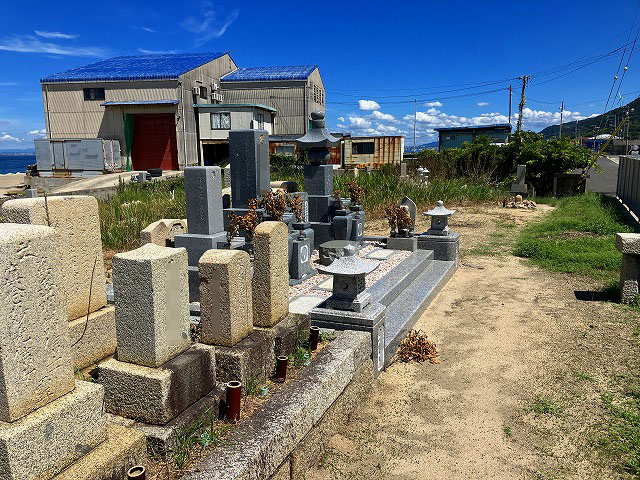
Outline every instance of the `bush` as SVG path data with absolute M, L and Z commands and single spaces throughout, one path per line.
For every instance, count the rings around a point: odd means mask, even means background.
M 430 178 L 446 179 L 463 177 L 482 182 L 502 182 L 509 183 L 514 180 L 516 166 L 520 164 L 527 166 L 527 181 L 541 194 L 552 191 L 554 174 L 565 173 L 575 169 L 585 168 L 592 158 L 589 150 L 572 142 L 570 138 L 544 140 L 543 135 L 530 132 L 522 132 L 512 135 L 509 145 L 492 145 L 488 136 L 477 137 L 472 143 L 464 143 L 462 147 L 441 151 L 425 150 L 418 153 L 418 165 L 425 167 L 430 171 Z

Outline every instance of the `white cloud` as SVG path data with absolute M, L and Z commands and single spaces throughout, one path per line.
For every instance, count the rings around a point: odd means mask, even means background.
M 22 142 L 21 141 L 21 140 L 9 134 L 2 132 L 0 132 L 0 141 Z
M 535 110 L 525 107 L 523 110 L 523 124 L 529 128 L 534 129 L 544 128 L 549 125 L 555 124 L 559 124 L 560 120 L 560 112 L 551 112 L 540 110 Z M 564 110 L 563 117 L 563 122 L 570 122 L 587 118 L 579 112 L 573 112 L 568 110 Z M 517 112 L 514 116 L 514 124 L 517 119 Z M 598 116 L 595 114 L 591 116 Z
M 98 47 L 72 47 L 62 46 L 48 42 L 44 42 L 33 36 L 29 35 L 24 35 L 20 36 L 13 36 L 0 39 L 0 50 L 27 53 L 44 53 L 68 56 L 89 57 L 105 57 L 109 54 L 106 49 Z
M 477 103 L 477 106 L 481 107 L 486 106 L 490 105 L 488 104 L 490 103 L 482 101 Z
M 141 30 L 150 33 L 155 33 L 155 30 L 149 27 L 145 26 L 130 26 L 130 28 L 138 30 Z
M 379 110 L 380 106 L 376 101 L 372 100 L 360 100 L 358 101 L 359 105 L 359 109 L 361 110 L 368 111 Z
M 138 48 L 138 52 L 148 55 L 167 54 L 173 54 L 178 53 L 178 50 L 151 50 L 142 48 Z
M 399 123 L 399 121 L 395 119 L 396 118 L 392 115 L 383 113 L 378 110 L 374 110 L 369 116 L 371 119 L 383 121 L 388 121 L 392 123 Z
M 78 38 L 78 34 L 69 34 L 53 31 L 45 31 L 35 30 L 36 35 L 44 38 L 53 39 L 74 39 Z
M 336 119 L 342 123 L 346 122 L 345 121 L 345 118 L 342 116 L 341 116 Z
M 201 2 L 201 8 L 198 16 L 190 16 L 184 19 L 181 25 L 187 31 L 200 37 L 195 41 L 194 46 L 197 47 L 202 45 L 215 38 L 220 38 L 226 31 L 231 24 L 236 20 L 239 15 L 239 8 L 233 10 L 221 20 L 221 10 L 215 8 L 211 1 L 205 0 Z
M 444 105 L 439 101 L 431 101 L 433 102 L 428 102 L 424 104 L 425 106 L 432 107 L 441 107 Z
M 46 135 L 46 129 L 38 129 L 34 130 L 30 130 L 28 133 L 31 135 L 38 136 L 42 136 Z

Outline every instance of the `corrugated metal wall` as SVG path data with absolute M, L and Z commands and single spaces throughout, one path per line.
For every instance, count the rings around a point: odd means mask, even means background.
M 344 137 L 344 167 L 349 168 L 368 165 L 374 167 L 378 167 L 384 164 L 398 164 L 402 162 L 404 150 L 404 138 L 401 136 L 379 136 L 375 137 Z M 374 152 L 371 154 L 353 154 L 353 143 L 366 143 L 369 142 L 374 142 Z

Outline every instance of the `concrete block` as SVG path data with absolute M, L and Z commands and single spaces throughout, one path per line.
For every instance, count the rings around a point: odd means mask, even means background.
M 256 229 L 253 242 L 254 248 L 254 257 L 252 287 L 253 326 L 269 327 L 274 325 L 287 315 L 289 302 L 288 292 L 289 288 L 288 258 L 287 253 L 288 230 L 285 224 L 280 222 L 267 221 L 259 224 Z
M 620 299 L 621 303 L 629 303 L 635 301 L 640 292 L 639 288 L 640 264 L 640 256 L 625 254 L 622 255 L 622 263 L 620 277 Z
M 68 323 L 72 358 L 74 367 L 81 369 L 96 363 L 101 360 L 115 353 L 117 346 L 115 312 L 115 307 L 111 304 L 97 311 L 90 314 L 87 321 L 86 315 Z
M 423 234 L 418 236 L 418 249 L 425 250 L 434 250 L 434 260 L 447 261 L 454 261 L 457 269 L 459 258 L 459 234 L 455 232 L 452 232 L 446 236 Z
M 376 249 L 378 250 L 374 250 L 365 256 L 365 258 L 377 260 L 387 260 L 394 255 L 395 251 L 390 249 Z
M 74 386 L 68 326 L 64 303 L 60 290 L 60 266 L 56 248 L 57 234 L 51 227 L 0 223 L 0 421 L 13 422 L 72 390 Z
M 140 420 L 151 424 L 164 425 L 213 389 L 216 383 L 216 369 L 215 348 L 207 345 L 196 344 L 189 349 L 158 368 L 153 368 L 122 362 L 112 359 L 99 365 L 99 382 L 105 387 L 105 408 L 107 412 L 129 418 Z
M 161 247 L 154 244 L 147 244 L 135 250 L 115 255 L 112 261 L 115 298 L 116 328 L 118 343 L 118 360 L 153 367 L 159 366 L 188 348 L 190 344 L 190 325 L 188 283 L 187 256 L 186 250 Z
M 197 266 L 200 259 L 205 251 L 218 248 L 218 243 L 227 243 L 227 236 L 225 232 L 210 235 L 198 234 L 179 234 L 174 238 L 176 248 L 186 248 L 188 255 L 188 264 L 191 266 Z
M 68 320 L 73 320 L 87 313 L 89 302 L 89 290 L 92 283 L 91 293 L 90 312 L 95 311 L 106 305 L 105 277 L 97 199 L 90 196 L 57 196 L 45 198 L 16 199 L 5 202 L 2 206 L 2 214 L 5 222 L 51 226 L 59 236 L 55 242 L 60 260 L 62 282 L 60 287 L 66 307 Z
M 636 233 L 617 233 L 615 241 L 616 248 L 624 255 L 640 255 L 640 234 Z
M 235 380 L 245 384 L 250 377 L 265 378 L 272 374 L 275 367 L 275 359 L 274 355 L 275 337 L 273 329 L 255 329 L 253 333 L 231 347 L 216 347 L 216 372 L 218 381 L 224 383 Z
M 300 480 L 305 478 L 308 470 L 318 463 L 326 450 L 332 436 L 336 434 L 340 426 L 348 423 L 351 415 L 361 403 L 371 390 L 373 385 L 373 366 L 371 360 L 367 359 L 364 364 L 360 367 L 351 382 L 326 412 L 319 421 L 296 447 L 291 454 L 291 479 Z
M 184 171 L 188 229 L 189 233 L 196 234 L 212 234 L 224 231 L 222 213 L 222 174 L 220 168 L 215 166 L 196 166 L 194 167 L 186 167 Z
M 417 237 L 387 237 L 387 244 L 387 249 L 408 251 L 412 252 L 417 250 Z
M 199 264 L 201 320 L 201 342 L 208 344 L 230 346 L 234 345 L 251 333 L 253 326 L 253 319 L 250 257 L 246 252 L 237 250 L 209 250 L 201 258 Z
M 78 381 L 74 390 L 17 421 L 12 423 L 0 423 L 0 476 L 3 480 L 50 479 L 77 460 L 84 456 L 106 439 L 107 419 L 102 410 L 103 398 L 103 388 L 99 385 L 90 382 Z
M 143 433 L 135 429 L 118 425 L 110 424 L 107 428 L 107 436 L 106 440 L 62 472 L 54 477 L 53 480 L 116 480 L 125 479 L 130 468 L 136 465 L 144 465 L 146 461 L 146 439 Z
M 173 247 L 176 235 L 187 233 L 187 223 L 186 219 L 162 219 L 148 225 L 146 228 L 141 231 L 141 244 L 152 243 L 160 246 Z
M 310 331 L 310 321 L 307 315 L 290 314 L 271 329 L 274 337 L 274 358 L 281 355 L 287 356 L 295 351 L 297 347 L 303 344 L 309 339 Z

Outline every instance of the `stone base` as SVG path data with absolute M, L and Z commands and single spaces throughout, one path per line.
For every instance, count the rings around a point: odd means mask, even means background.
M 199 270 L 198 266 L 189 266 L 188 269 L 189 298 L 189 302 L 199 302 L 200 298 L 199 287 L 200 284 L 199 279 Z
M 640 256 L 636 255 L 622 254 L 622 264 L 620 276 L 620 299 L 621 303 L 630 303 L 636 300 L 640 292 L 638 279 L 640 274 Z
M 273 371 L 275 366 L 274 347 L 275 341 L 272 329 L 254 329 L 252 333 L 232 347 L 216 346 L 216 373 L 218 382 L 225 383 L 231 381 L 239 381 L 245 384 L 249 378 L 267 378 Z
M 332 223 L 315 222 L 311 222 L 311 227 L 314 232 L 314 249 L 318 249 L 320 244 L 330 241 L 334 239 L 333 232 L 333 228 Z
M 107 419 L 102 410 L 104 390 L 101 386 L 89 382 L 77 381 L 73 391 L 38 409 L 17 421 L 10 423 L 0 422 L 0 476 L 3 480 L 50 479 L 77 460 L 87 454 L 106 439 Z
M 297 347 L 303 345 L 308 341 L 310 333 L 310 321 L 307 315 L 297 315 L 291 313 L 271 329 L 274 339 L 274 357 L 285 355 L 287 356 L 295 351 Z
M 151 424 L 164 425 L 213 389 L 216 383 L 216 368 L 215 347 L 196 343 L 188 350 L 157 368 L 151 368 L 118 361 L 113 359 L 99 365 L 99 381 L 105 388 L 105 410 L 110 413 L 143 421 Z
M 59 474 L 55 476 L 52 480 L 102 480 L 125 479 L 130 468 L 136 465 L 144 465 L 146 460 L 146 440 L 144 434 L 132 428 L 128 428 L 118 425 L 107 425 L 107 439 L 96 448 Z
M 138 422 L 133 423 L 133 427 L 146 436 L 147 446 L 147 451 L 150 456 L 158 456 L 162 457 L 174 449 L 176 442 L 176 436 L 190 427 L 197 421 L 201 420 L 206 424 L 221 417 L 223 413 L 220 407 L 221 399 L 224 399 L 225 391 L 221 388 L 211 391 L 195 403 L 187 408 L 181 413 L 173 419 L 164 425 L 154 425 Z
M 387 237 L 386 247 L 387 249 L 408 251 L 412 252 L 418 250 L 417 237 Z
M 312 325 L 324 328 L 328 328 L 336 330 L 348 330 L 365 331 L 371 333 L 372 347 L 372 358 L 374 366 L 374 375 L 377 376 L 384 369 L 385 363 L 385 341 L 386 329 L 385 325 L 386 313 L 386 307 L 379 303 L 373 302 L 360 313 L 325 308 L 323 303 L 317 308 L 312 309 L 309 313 L 309 317 Z
M 197 266 L 204 252 L 211 249 L 217 249 L 219 243 L 227 243 L 227 236 L 225 231 L 211 235 L 197 234 L 181 234 L 175 236 L 175 247 L 178 248 L 183 247 L 187 250 L 188 258 L 188 264 L 191 266 Z
M 115 353 L 117 347 L 115 313 L 115 306 L 109 305 L 89 315 L 88 319 L 84 316 L 69 322 L 69 332 L 73 363 L 76 368 L 81 369 L 97 363 L 101 360 Z
M 344 311 L 361 312 L 371 303 L 372 297 L 370 293 L 366 291 L 362 291 L 355 299 L 344 299 L 333 295 L 326 300 L 326 308 L 331 309 Z
M 515 194 L 519 194 L 523 196 L 523 197 L 527 196 L 528 190 L 527 185 L 525 184 L 513 183 L 510 188 L 510 193 Z
M 289 282 L 289 286 L 294 286 L 299 284 L 314 276 L 318 273 L 316 269 L 311 269 L 299 278 L 290 278 L 288 284 Z
M 449 261 L 454 261 L 457 269 L 459 258 L 459 237 L 458 233 L 452 232 L 449 235 L 443 236 L 424 234 L 417 237 L 418 245 L 418 249 L 425 250 L 434 250 L 434 260 Z

